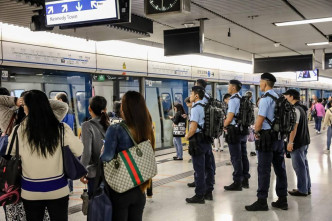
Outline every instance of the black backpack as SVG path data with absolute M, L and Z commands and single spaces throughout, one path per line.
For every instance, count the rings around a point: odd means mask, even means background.
M 272 98 L 275 102 L 276 103 L 274 113 L 274 119 L 272 122 L 271 119 L 265 118 L 270 125 L 273 131 L 277 132 L 278 133 L 278 137 L 279 141 L 283 136 L 288 136 L 291 131 L 293 130 L 296 123 L 296 117 L 295 106 L 289 103 L 285 97 L 281 95 L 277 98 L 268 93 L 267 93 L 262 97 L 268 97 Z
M 248 128 L 252 125 L 253 125 L 255 120 L 254 111 L 254 104 L 251 102 L 250 97 L 246 96 L 244 96 L 240 97 L 237 93 L 234 97 L 240 99 L 240 104 L 239 113 L 235 116 L 236 122 L 240 129 L 241 134 L 247 134 L 248 132 Z
M 198 103 L 193 106 L 194 107 L 198 105 L 204 107 L 204 111 L 205 115 L 204 120 L 204 124 L 203 128 L 199 125 L 198 124 L 198 128 L 202 130 L 206 141 L 210 143 L 212 143 L 214 139 L 219 137 L 222 133 L 223 129 L 223 125 L 225 116 L 224 112 L 222 108 L 222 102 L 210 97 L 207 103 L 205 104 Z

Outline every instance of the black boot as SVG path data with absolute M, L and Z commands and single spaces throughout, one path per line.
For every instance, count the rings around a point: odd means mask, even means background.
M 242 187 L 248 189 L 249 187 L 249 179 L 244 179 L 242 182 Z
M 233 182 L 232 184 L 228 186 L 224 186 L 224 189 L 228 191 L 242 191 L 242 184 L 237 182 Z
M 278 208 L 284 210 L 288 210 L 288 208 L 287 197 L 279 197 L 277 201 L 275 202 L 273 202 L 271 203 L 272 207 Z
M 204 196 L 200 196 L 196 195 L 191 198 L 186 198 L 186 202 L 188 203 L 199 204 L 205 204 L 205 201 Z
M 269 210 L 267 202 L 267 199 L 262 199 L 258 198 L 258 200 L 251 205 L 245 206 L 245 209 L 248 211 L 267 211 Z
M 206 193 L 204 197 L 205 200 L 213 200 L 213 196 L 212 192 L 208 192 L 210 193 Z

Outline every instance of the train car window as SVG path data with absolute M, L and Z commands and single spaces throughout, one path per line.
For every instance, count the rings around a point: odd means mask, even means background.
M 21 97 L 21 94 L 26 90 L 22 89 L 16 89 L 11 91 L 11 96 L 17 97 Z
M 80 126 L 86 119 L 87 121 L 86 117 L 85 112 L 86 114 L 86 98 L 86 92 L 81 91 L 77 91 L 75 95 L 76 95 L 76 101 L 78 117 L 79 122 Z
M 51 91 L 49 94 L 49 98 L 51 99 L 55 99 L 56 95 L 59 93 L 64 93 L 68 96 L 67 92 L 63 91 Z
M 183 105 L 183 97 L 182 93 L 175 93 L 174 98 L 174 104 L 179 103 Z
M 161 99 L 164 116 L 164 119 L 169 119 L 169 115 L 170 116 L 172 115 L 171 111 L 172 113 L 172 104 L 171 97 L 169 93 L 162 93 L 161 95 Z

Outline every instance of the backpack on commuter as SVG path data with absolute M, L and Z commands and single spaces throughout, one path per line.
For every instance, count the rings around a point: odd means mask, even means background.
M 251 102 L 250 97 L 246 96 L 239 97 L 236 93 L 235 98 L 241 99 L 240 100 L 240 105 L 239 112 L 235 117 L 236 123 L 238 126 L 240 130 L 241 135 L 247 135 L 250 133 L 249 132 L 248 128 L 253 125 L 255 120 L 254 111 L 254 104 Z
M 267 93 L 262 97 L 268 97 L 272 98 L 275 102 L 276 103 L 274 113 L 274 120 L 272 121 L 271 119 L 265 118 L 271 127 L 274 132 L 278 133 L 278 140 L 281 140 L 284 136 L 288 136 L 292 130 L 293 130 L 296 123 L 296 117 L 295 106 L 289 103 L 285 97 L 281 95 L 277 98 L 268 93 Z
M 197 105 L 204 107 L 205 116 L 204 119 L 204 126 L 202 127 L 198 124 L 198 128 L 202 130 L 206 141 L 213 144 L 213 140 L 221 135 L 223 130 L 224 119 L 225 115 L 223 110 L 222 107 L 222 102 L 210 97 L 205 105 L 200 103 L 194 105 L 193 108 Z

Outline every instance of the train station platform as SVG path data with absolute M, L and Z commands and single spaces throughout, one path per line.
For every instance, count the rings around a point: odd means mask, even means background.
M 268 201 L 269 205 L 269 211 L 265 212 L 247 212 L 243 207 L 252 203 L 256 200 L 257 182 L 257 157 L 249 156 L 251 177 L 250 182 L 250 188 L 239 192 L 228 192 L 224 190 L 224 186 L 232 183 L 232 176 L 233 168 L 229 163 L 230 155 L 227 147 L 223 152 L 214 152 L 217 168 L 215 189 L 213 193 L 214 201 L 208 201 L 204 204 L 194 205 L 185 203 L 185 198 L 194 196 L 194 188 L 188 188 L 186 184 L 193 181 L 193 169 L 192 164 L 188 162 L 190 158 L 189 154 L 185 150 L 183 161 L 172 161 L 174 153 L 163 155 L 157 157 L 158 167 L 158 174 L 154 179 L 154 184 L 153 197 L 148 199 L 145 207 L 143 220 L 147 221 L 170 220 L 174 221 L 188 220 L 207 221 L 211 220 L 234 221 L 246 220 L 255 221 L 276 221 L 280 220 L 285 221 L 289 220 L 294 221 L 298 220 L 305 221 L 327 221 L 331 220 L 332 196 L 330 189 L 332 179 L 331 156 L 325 152 L 326 146 L 326 130 L 320 134 L 316 134 L 314 130 L 314 125 L 310 123 L 311 142 L 308 155 L 311 176 L 312 188 L 312 195 L 305 197 L 300 197 L 288 196 L 289 209 L 285 211 L 272 208 L 270 204 L 277 199 L 275 189 L 276 178 L 273 172 L 271 174 L 271 184 Z M 74 194 L 70 196 L 69 221 L 81 221 L 87 219 L 80 210 L 82 202 L 80 196 L 85 186 L 76 180 Z M 286 159 L 286 163 L 288 180 L 288 191 L 296 187 L 296 176 L 291 163 L 291 159 Z M 4 220 L 3 210 L 0 211 L 0 220 Z

